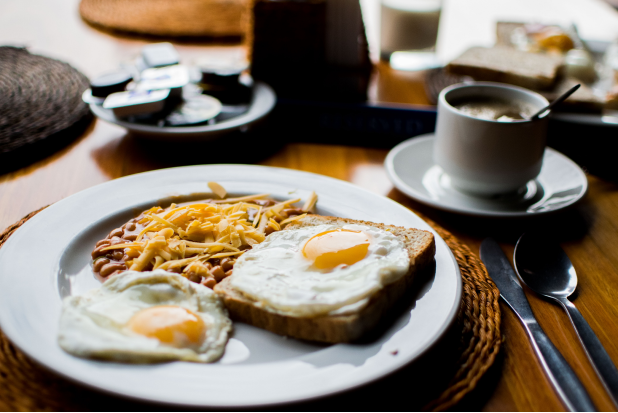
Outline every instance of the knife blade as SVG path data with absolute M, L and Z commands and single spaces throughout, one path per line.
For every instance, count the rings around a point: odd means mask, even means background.
M 530 307 L 526 296 L 510 263 L 500 247 L 493 239 L 487 238 L 481 243 L 480 256 L 487 269 L 488 273 L 499 289 L 502 298 L 518 317 L 522 323 L 534 350 L 554 389 L 567 408 L 571 411 L 597 411 L 584 387 L 564 358 L 546 335 L 538 323 Z

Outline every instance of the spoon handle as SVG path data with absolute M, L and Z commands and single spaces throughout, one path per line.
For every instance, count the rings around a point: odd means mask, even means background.
M 587 355 L 601 380 L 605 386 L 615 405 L 618 406 L 618 371 L 615 365 L 596 335 L 588 323 L 584 318 L 575 305 L 565 298 L 559 301 L 567 312 L 584 349 Z
M 582 84 L 577 84 L 562 95 L 557 98 L 547 106 L 541 109 L 529 118 L 531 121 L 540 118 L 540 116 L 546 112 L 550 111 L 553 107 L 559 104 L 565 100 L 579 88 Z

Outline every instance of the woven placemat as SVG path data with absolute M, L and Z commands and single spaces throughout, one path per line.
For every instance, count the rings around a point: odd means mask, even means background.
M 105 29 L 147 35 L 171 37 L 238 36 L 242 36 L 245 32 L 244 14 L 248 7 L 248 0 L 82 0 L 79 9 L 82 18 L 92 25 Z
M 438 233 L 452 250 L 460 269 L 463 283 L 462 300 L 455 327 L 461 338 L 456 373 L 447 387 L 438 398 L 426 406 L 426 410 L 441 411 L 453 407 L 467 394 L 474 389 L 481 378 L 493 363 L 499 351 L 501 343 L 500 324 L 499 291 L 488 275 L 484 266 L 468 247 L 461 243 L 452 234 L 429 219 L 423 217 Z M 105 404 L 105 395 L 89 391 L 60 378 L 38 366 L 14 347 L 0 331 L 0 410 L 6 411 L 91 410 L 107 410 L 115 408 Z M 0 236 L 0 248 L 15 230 L 43 209 L 31 213 L 6 229 Z M 122 410 L 131 410 L 125 402 Z
M 36 158 L 42 150 L 46 156 L 60 145 L 77 137 L 92 118 L 88 107 L 81 99 L 82 92 L 89 87 L 89 81 L 84 75 L 66 63 L 46 57 L 31 54 L 24 48 L 1 46 L 0 51 L 0 163 L 16 162 L 18 158 Z M 78 133 L 73 133 L 76 126 L 82 126 Z

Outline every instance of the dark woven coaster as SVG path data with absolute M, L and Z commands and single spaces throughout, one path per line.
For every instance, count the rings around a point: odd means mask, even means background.
M 244 0 L 82 0 L 79 9 L 82 18 L 89 23 L 103 29 L 154 36 L 173 37 L 225 37 L 232 36 L 236 37 L 244 35 L 245 29 L 244 13 L 248 10 L 248 1 Z
M 470 250 L 449 232 L 427 218 L 423 217 L 438 233 L 452 250 L 460 269 L 463 285 L 462 299 L 457 319 L 456 330 L 461 338 L 456 373 L 438 399 L 425 406 L 426 410 L 442 411 L 455 406 L 463 397 L 474 389 L 481 378 L 493 363 L 499 351 L 501 343 L 500 324 L 499 291 L 488 275 L 483 264 Z M 0 410 L 12 411 L 75 410 L 123 410 L 140 409 L 140 405 L 131 406 L 129 402 L 113 398 L 81 388 L 57 377 L 34 363 L 19 351 L 12 344 L 0 331 Z M 26 216 L 0 234 L 0 248 L 13 232 L 33 216 L 40 212 L 43 208 Z
M 0 173 L 23 161 L 30 162 L 52 153 L 56 149 L 77 137 L 90 122 L 92 118 L 88 107 L 81 99 L 82 92 L 89 87 L 89 81 L 84 75 L 66 63 L 45 57 L 31 54 L 24 48 L 0 47 Z

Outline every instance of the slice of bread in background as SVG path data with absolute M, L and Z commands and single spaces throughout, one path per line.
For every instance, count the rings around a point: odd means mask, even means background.
M 460 56 L 448 64 L 447 69 L 450 73 L 469 76 L 479 81 L 491 81 L 507 83 L 527 88 L 543 90 L 551 88 L 555 83 L 563 62 L 561 57 L 546 54 L 530 53 L 507 47 L 495 47 L 491 48 L 479 47 L 471 47 Z
M 254 301 L 246 297 L 231 287 L 230 276 L 215 286 L 215 292 L 221 295 L 232 319 L 271 331 L 278 334 L 308 340 L 332 343 L 353 342 L 375 327 L 385 315 L 405 293 L 412 284 L 415 274 L 433 262 L 435 253 L 435 242 L 433 234 L 427 231 L 335 217 L 309 215 L 287 227 L 286 231 L 302 227 L 326 224 L 335 224 L 339 225 L 354 224 L 370 226 L 389 231 L 401 239 L 410 257 L 410 267 L 408 272 L 398 280 L 384 287 L 370 298 L 366 306 L 354 312 L 347 314 L 312 317 L 297 317 L 279 314 L 255 305 Z

